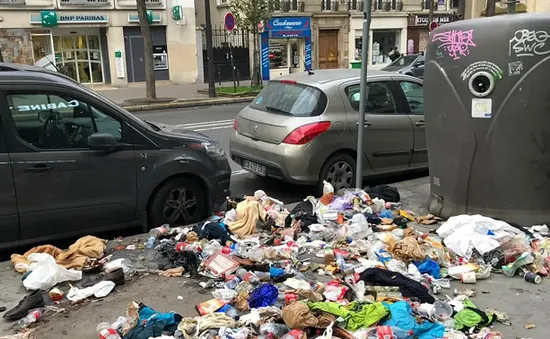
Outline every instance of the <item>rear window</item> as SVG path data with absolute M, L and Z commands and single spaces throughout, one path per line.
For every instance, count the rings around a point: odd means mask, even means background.
M 327 100 L 326 96 L 323 92 L 316 88 L 299 84 L 285 83 L 278 81 L 271 81 L 266 86 L 250 105 L 251 108 L 275 114 L 285 115 L 299 117 L 308 117 L 321 115 L 324 111 L 327 104 Z

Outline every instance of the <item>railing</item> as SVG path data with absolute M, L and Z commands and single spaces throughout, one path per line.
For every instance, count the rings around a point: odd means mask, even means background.
M 0 5 L 25 5 L 25 0 L 0 0 Z
M 339 2 L 337 1 L 326 0 L 322 0 L 321 5 L 322 5 L 321 9 L 323 10 L 321 11 L 338 11 L 339 6 Z
M 439 1 L 437 0 L 425 0 L 421 2 L 422 6 L 422 10 L 429 10 L 432 5 L 434 6 L 434 11 L 437 11 L 439 6 Z
M 372 11 L 403 11 L 403 2 L 394 0 L 395 1 L 383 1 L 375 0 L 372 4 Z M 350 0 L 348 3 L 348 9 L 351 11 L 364 11 L 364 2 L 359 1 L 355 0 Z
M 108 5 L 110 4 L 110 0 L 60 0 L 60 5 L 73 6 L 73 5 L 80 6 L 103 6 Z
M 282 1 L 275 1 L 272 6 L 273 6 L 273 11 L 284 12 L 292 12 L 290 11 L 304 12 L 305 8 L 305 3 L 301 1 L 293 0 L 284 0 Z

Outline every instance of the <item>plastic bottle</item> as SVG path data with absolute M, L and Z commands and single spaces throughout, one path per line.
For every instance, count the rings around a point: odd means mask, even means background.
M 103 323 L 98 324 L 96 329 L 98 336 L 99 339 L 121 339 L 121 338 L 115 329 L 112 328 L 110 324 L 106 322 L 101 322 Z
M 151 236 L 147 239 L 146 244 L 146 248 L 151 249 L 155 245 L 156 239 L 154 236 Z
M 241 279 L 237 277 L 234 278 L 226 282 L 224 286 L 225 288 L 233 290 L 238 286 L 241 281 Z
M 178 242 L 180 243 L 177 243 L 175 248 L 177 252 L 189 252 L 200 253 L 202 250 L 200 245 L 198 242 L 192 243 L 182 242 Z
M 304 332 L 303 331 L 298 329 L 294 329 L 287 333 L 279 339 L 299 339 L 303 337 L 304 336 Z
M 340 270 L 342 272 L 344 272 L 346 264 L 344 257 L 341 253 L 337 253 L 335 257 L 336 262 L 337 266 Z
M 367 338 L 386 339 L 409 339 L 413 338 L 414 332 L 411 330 L 407 331 L 397 327 L 389 326 L 378 326 L 367 333 Z
M 249 272 L 243 268 L 241 268 L 237 270 L 236 275 L 243 281 L 250 282 L 248 283 L 255 284 L 260 282 L 260 281 L 259 277 L 254 274 L 255 273 Z
M 165 235 L 169 233 L 171 229 L 169 225 L 168 224 L 164 224 L 164 225 L 154 228 L 150 230 L 149 235 L 155 237 L 153 238 L 157 239 L 161 236 Z
M 23 329 L 27 328 L 34 323 L 40 320 L 42 316 L 44 310 L 40 309 L 31 309 L 25 317 L 19 320 L 18 325 Z

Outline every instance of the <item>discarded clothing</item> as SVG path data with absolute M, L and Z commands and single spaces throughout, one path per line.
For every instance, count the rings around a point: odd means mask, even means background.
M 307 303 L 311 310 L 321 311 L 340 317 L 344 318 L 346 324 L 345 328 L 351 331 L 355 331 L 362 327 L 367 328 L 372 326 L 386 317 L 389 313 L 388 309 L 381 303 L 377 302 L 370 304 L 364 304 L 356 302 L 352 302 L 346 306 L 343 306 L 335 302 L 318 302 L 314 303 Z
M 249 304 L 250 308 L 257 308 L 270 306 L 274 305 L 278 297 L 279 292 L 277 288 L 270 284 L 265 284 L 260 286 L 255 289 L 250 293 Z
M 368 187 L 364 190 L 372 199 L 377 198 L 382 199 L 387 202 L 396 202 L 394 203 L 400 202 L 400 194 L 396 188 L 385 185 L 378 185 L 380 186 Z
M 405 297 L 410 298 L 416 297 L 423 303 L 428 303 L 432 304 L 436 301 L 429 293 L 427 289 L 421 284 L 397 272 L 388 271 L 378 268 L 369 268 L 360 274 L 360 279 L 372 284 L 382 286 L 398 286 L 402 295 Z
M 415 317 L 412 316 L 412 307 L 405 301 L 399 301 L 392 304 L 383 303 L 390 313 L 390 317 L 385 320 L 381 323 L 381 326 L 394 326 L 406 331 L 413 330 L 415 338 L 422 339 L 438 339 L 444 337 L 445 327 L 440 323 L 434 323 L 426 321 L 420 324 L 417 323 Z
M 237 218 L 236 222 L 229 222 L 228 226 L 231 232 L 240 237 L 251 235 L 256 233 L 256 227 L 258 226 L 258 222 L 265 222 L 266 220 L 267 213 L 260 203 L 252 197 L 247 197 L 244 201 L 238 203 L 236 208 Z
M 469 331 L 470 328 L 475 328 L 479 329 L 491 326 L 497 319 L 496 315 L 492 313 L 487 313 L 482 311 L 478 309 L 476 305 L 467 298 L 463 303 L 465 308 L 458 312 L 454 317 L 455 325 L 455 329 L 464 332 Z
M 162 255 L 162 262 L 159 266 L 159 269 L 164 270 L 181 267 L 183 267 L 185 272 L 191 274 L 191 276 L 196 276 L 201 262 L 197 254 L 190 251 L 179 252 L 175 250 L 176 244 L 175 240 L 171 240 L 163 242 L 159 245 L 157 249 Z
M 199 239 L 218 240 L 224 246 L 230 239 L 229 234 L 228 234 L 224 224 L 220 222 L 207 222 L 201 226 L 200 224 L 195 227 L 194 230 L 198 235 Z
M 55 260 L 57 264 L 67 269 L 71 269 L 82 270 L 89 259 L 98 259 L 102 258 L 106 247 L 105 241 L 93 236 L 86 236 L 77 240 L 74 244 L 70 246 L 68 250 L 64 251 L 52 245 L 43 245 L 35 247 L 31 249 L 22 255 L 16 254 L 11 254 L 11 262 L 17 272 L 22 273 L 27 272 L 31 263 L 28 259 L 29 255 L 35 253 L 45 253 L 51 255 Z
M 212 313 L 201 317 L 189 318 L 183 318 L 177 327 L 177 329 L 181 331 L 186 339 L 193 339 L 198 338 L 198 335 L 204 331 L 211 329 L 215 329 L 227 327 L 230 328 L 235 328 L 235 321 L 223 313 Z
M 165 332 L 174 332 L 177 328 L 177 324 L 181 321 L 182 317 L 171 312 L 169 313 L 161 313 L 157 312 L 153 309 L 142 304 L 140 304 L 139 315 L 139 324 L 126 334 L 123 339 L 147 339 L 160 336 Z

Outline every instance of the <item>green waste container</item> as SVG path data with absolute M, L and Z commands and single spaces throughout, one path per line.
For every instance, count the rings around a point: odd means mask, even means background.
M 352 61 L 351 64 L 351 68 L 354 69 L 361 69 L 361 61 Z

